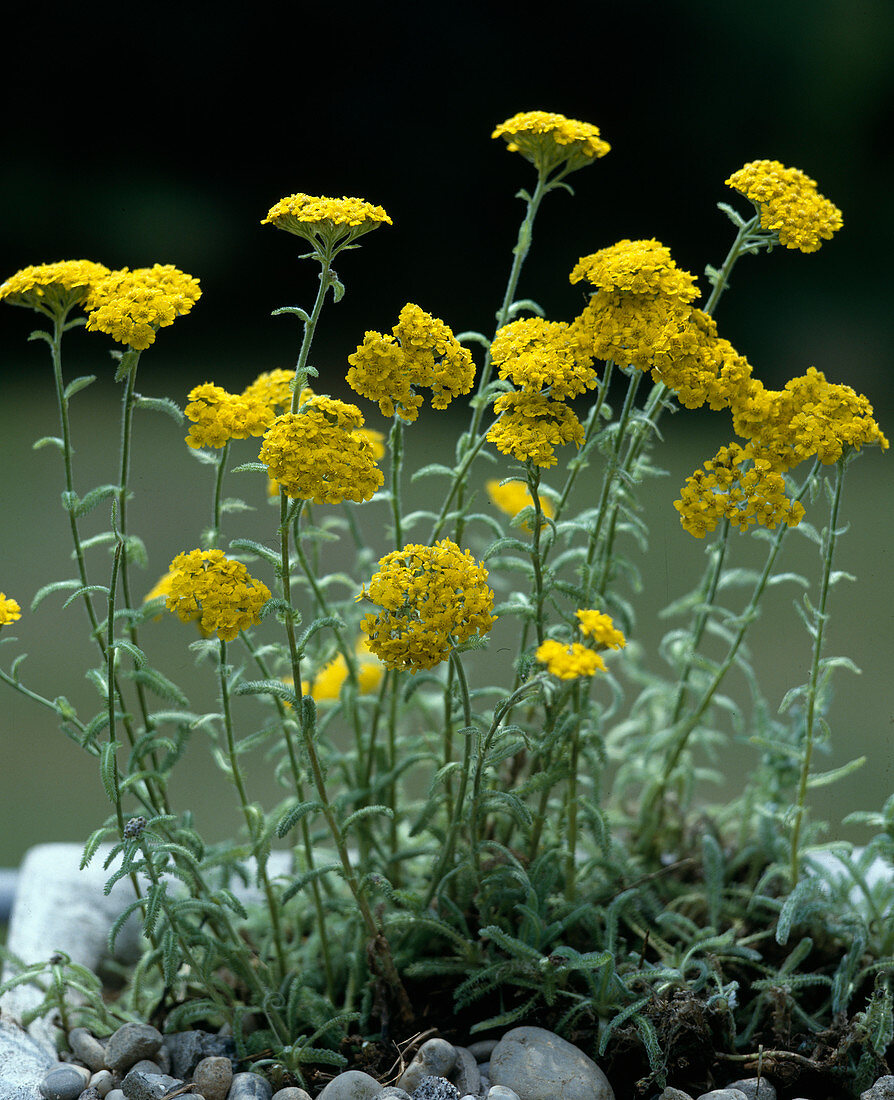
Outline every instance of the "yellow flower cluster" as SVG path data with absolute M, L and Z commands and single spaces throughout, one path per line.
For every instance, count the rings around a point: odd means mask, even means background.
M 487 437 L 502 453 L 511 455 L 520 461 L 529 461 L 540 467 L 547 468 L 557 464 L 554 447 L 571 443 L 580 446 L 584 438 L 584 429 L 574 412 L 563 402 L 545 395 L 523 391 L 501 394 L 494 403 L 494 411 L 498 418 L 488 431 Z
M 26 267 L 4 281 L 0 286 L 0 299 L 12 304 L 37 309 L 46 313 L 65 312 L 73 306 L 84 301 L 91 287 L 109 273 L 109 269 L 102 265 L 88 260 L 72 260 Z
M 261 608 L 272 597 L 269 589 L 260 581 L 252 578 L 244 564 L 228 558 L 219 550 L 196 550 L 178 555 L 171 563 L 169 587 L 166 598 L 167 609 L 177 614 L 183 622 L 196 621 L 204 634 L 217 634 L 223 641 L 232 641 L 242 631 L 259 621 Z
M 365 420 L 357 407 L 322 395 L 314 395 L 299 413 L 285 413 L 276 419 L 265 435 L 259 458 L 267 466 L 269 474 L 290 497 L 312 500 L 316 503 L 339 503 L 345 500 L 360 502 L 369 500 L 384 481 L 384 476 L 376 465 L 372 445 L 361 429 Z
M 222 387 L 207 382 L 195 387 L 189 392 L 185 415 L 193 423 L 185 441 L 192 448 L 210 447 L 219 449 L 231 439 L 240 439 L 264 435 L 278 415 L 290 407 L 292 398 L 291 382 L 294 378 L 294 371 L 279 369 L 261 375 L 245 389 L 241 395 L 232 394 Z M 301 401 L 308 400 L 312 394 L 308 388 L 301 392 Z
M 720 449 L 713 459 L 707 461 L 688 478 L 679 500 L 674 502 L 685 530 L 699 539 L 714 529 L 721 518 L 726 518 L 742 532 L 755 523 L 771 529 L 783 522 L 790 527 L 796 526 L 806 513 L 800 502 L 786 498 L 784 476 L 773 469 L 768 459 L 756 457 L 754 449 L 749 443 L 745 448 L 735 443 Z
M 677 267 L 668 248 L 654 238 L 641 240 L 624 239 L 611 246 L 580 259 L 569 277 L 572 284 L 586 281 L 598 290 L 621 294 L 656 296 L 684 303 L 693 301 L 700 294 L 693 275 Z
M 307 240 L 330 255 L 384 223 L 392 224 L 392 220 L 383 208 L 354 197 L 333 198 L 313 196 L 297 193 L 280 199 L 270 210 L 260 224 L 270 224 Z
M 432 391 L 432 407 L 444 410 L 456 396 L 470 392 L 474 381 L 475 368 L 471 353 L 460 345 L 447 325 L 412 303 L 407 303 L 400 312 L 398 323 L 392 329 L 393 336 L 367 330 L 363 343 L 348 358 L 350 368 L 346 376 L 349 385 L 360 395 L 377 402 L 384 416 L 398 416 L 409 423 L 416 420 L 424 398 L 414 390 L 426 387 Z
M 7 625 L 21 618 L 21 610 L 20 606 L 15 599 L 7 598 L 3 592 L 0 592 L 0 626 Z
M 483 637 L 497 619 L 492 615 L 494 594 L 487 584 L 487 570 L 473 558 L 468 550 L 463 551 L 450 539 L 442 539 L 433 546 L 410 544 L 383 557 L 376 572 L 356 599 L 365 598 L 382 608 L 381 612 L 368 614 L 360 624 L 369 639 L 370 650 L 390 669 L 413 671 L 431 668 L 448 658 L 451 649 L 477 635 Z
M 563 399 L 576 396 L 596 386 L 597 380 L 596 372 L 592 365 L 593 357 L 583 346 L 579 330 L 564 322 L 550 322 L 538 316 L 514 321 L 499 330 L 490 348 L 492 362 L 498 368 L 500 377 L 511 381 L 515 386 L 531 392 L 547 391 L 552 398 Z
M 834 463 L 841 457 L 845 446 L 859 449 L 864 445 L 878 444 L 883 450 L 888 448 L 888 441 L 873 418 L 873 407 L 864 395 L 859 395 L 849 386 L 827 382 L 823 373 L 811 367 L 806 374 L 790 380 L 782 391 L 767 390 L 758 379 L 751 379 L 732 406 L 734 429 L 739 435 L 751 440 L 755 454 L 768 460 L 776 471 L 784 472 L 814 455 L 824 464 Z
M 525 508 L 533 506 L 533 499 L 527 487 L 522 482 L 514 480 L 503 483 L 495 479 L 486 481 L 486 490 L 492 502 L 507 515 L 514 517 Z M 546 497 L 540 497 L 540 510 L 544 517 L 550 518 L 555 514 L 551 501 Z M 523 528 L 530 530 L 529 524 L 525 523 Z
M 798 249 L 805 253 L 817 251 L 824 240 L 829 240 L 843 224 L 841 211 L 830 201 L 818 192 L 816 182 L 800 170 L 786 167 L 776 160 L 757 160 L 745 165 L 724 182 L 749 199 L 759 212 L 762 227 L 776 235 L 780 243 L 790 249 Z
M 594 643 L 606 648 L 619 649 L 626 646 L 626 639 L 623 633 L 615 627 L 612 618 L 606 613 L 591 609 L 583 609 L 576 612 L 579 623 L 579 628 L 584 637 L 592 639 Z
M 105 332 L 118 342 L 139 350 L 146 350 L 154 341 L 158 328 L 171 325 L 177 317 L 187 314 L 201 295 L 198 280 L 171 265 L 155 264 L 152 268 L 124 269 L 112 271 L 91 287 L 84 307 L 88 312 L 87 330 Z
M 594 125 L 568 118 L 560 114 L 541 111 L 528 111 L 519 113 L 497 126 L 491 138 L 504 137 L 509 151 L 520 153 L 544 174 L 563 164 L 567 164 L 569 170 L 574 170 L 601 158 L 610 151 L 610 145 L 601 138 L 599 128 Z
M 493 405 L 498 418 L 486 436 L 502 452 L 544 468 L 557 463 L 554 446 L 571 442 L 579 446 L 583 439 L 583 428 L 574 412 L 563 403 L 564 399 L 573 397 L 597 385 L 597 376 L 592 364 L 593 356 L 580 326 L 533 317 L 517 320 L 499 330 L 490 348 L 492 361 L 498 367 L 500 377 L 522 388 L 499 396 Z
M 598 671 L 607 671 L 606 666 L 599 652 L 590 646 L 577 642 L 566 644 L 554 639 L 547 639 L 536 649 L 536 659 L 547 666 L 547 671 L 558 678 L 568 680 L 593 675 Z M 591 609 L 581 609 L 576 612 L 580 632 L 600 649 L 619 649 L 626 646 L 626 639 L 622 632 L 615 627 L 610 615 Z

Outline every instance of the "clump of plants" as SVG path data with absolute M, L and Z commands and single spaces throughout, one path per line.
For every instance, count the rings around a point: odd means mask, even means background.
M 535 170 L 494 333 L 458 332 L 418 303 L 398 303 L 379 331 L 357 334 L 345 365 L 360 406 L 322 394 L 310 355 L 317 326 L 343 296 L 342 256 L 392 217 L 363 199 L 288 195 L 262 221 L 297 238 L 320 280 L 312 306 L 282 308 L 304 327 L 295 369 L 269 369 L 235 394 L 209 381 L 174 399 L 140 392 L 140 363 L 162 329 L 188 314 L 201 296 L 198 280 L 170 265 L 112 271 L 93 261 L 62 261 L 19 270 L 0 286 L 0 299 L 38 313 L 56 381 L 61 434 L 38 442 L 60 452 L 75 574 L 40 588 L 28 613 L 54 616 L 54 630 L 87 629 L 95 651 L 96 713 L 79 715 L 57 686 L 30 682 L 21 655 L 0 667 L 2 682 L 57 716 L 62 731 L 96 759 L 110 812 L 85 844 L 84 865 L 102 853 L 111 884 L 129 878 L 134 898 L 110 931 L 111 943 L 134 912 L 142 923 L 146 950 L 114 999 L 59 957 L 6 980 L 45 983 L 44 1006 L 104 1035 L 126 1020 L 232 1029 L 240 1059 L 280 1081 L 300 1081 L 317 1066 L 344 1067 L 362 1037 L 376 1045 L 430 1026 L 479 1033 L 529 1020 L 548 1025 L 644 1088 L 685 1072 L 693 1080 L 718 1060 L 791 1077 L 817 1072 L 856 1090 L 886 1068 L 893 1032 L 894 874 L 869 883 L 868 868 L 894 865 L 894 797 L 876 814 L 851 815 L 876 829 L 864 850 L 828 841 L 808 794 L 860 764 L 820 772 L 832 678 L 847 659 L 826 654 L 845 473 L 865 447 L 889 447 L 866 398 L 809 366 L 778 391 L 766 388 L 714 318 L 738 259 L 782 247 L 813 253 L 843 225 L 840 212 L 802 171 L 756 160 L 730 175 L 732 245 L 700 286 L 658 240 L 589 241 L 569 280 L 589 297 L 578 316 L 551 320 L 519 287 L 540 203 L 610 151 L 596 126 L 535 110 L 512 117 L 493 132 Z M 710 537 L 704 574 L 692 593 L 678 593 L 657 655 L 638 644 L 636 601 L 649 522 L 637 499 L 643 480 L 656 472 L 662 417 L 708 405 L 736 437 L 689 477 L 673 503 L 696 551 Z M 157 430 L 156 412 L 172 419 L 213 486 L 213 507 L 153 588 L 160 566 L 128 520 L 133 433 Z M 107 483 L 83 491 L 76 478 L 73 443 L 92 376 L 66 377 L 62 344 L 111 339 L 122 393 L 120 451 Z M 173 805 L 168 782 L 189 743 L 200 738 L 231 784 L 245 823 L 236 840 L 208 843 L 190 811 Z M 777 711 L 764 698 L 745 643 L 773 585 L 791 585 L 804 632 L 786 644 L 796 679 Z M 216 684 L 217 709 L 199 714 L 174 680 L 153 621 L 166 612 L 183 619 L 182 641 Z M 414 471 L 406 466 L 406 435 L 466 399 L 469 410 L 453 451 Z M 751 745 L 754 763 L 729 803 L 711 807 L 705 779 L 731 739 Z M 273 770 L 282 792 L 278 805 L 259 805 L 243 773 L 250 754 Z M 793 575 L 784 551 L 799 536 L 816 545 L 815 576 Z M 12 576 L 0 609 L 4 629 L 23 615 Z M 740 565 L 743 535 L 763 543 L 762 568 Z M 732 670 L 746 679 L 751 698 L 733 703 L 724 686 Z M 407 484 L 423 481 L 427 507 L 406 511 Z M 252 697 L 255 722 L 236 721 L 234 699 Z M 371 402 L 391 424 L 385 433 L 364 426 Z M 270 868 L 275 847 L 293 853 L 288 875 Z M 261 902 L 246 906 L 233 887 L 250 881 Z M 833 851 L 842 873 L 833 876 L 817 853 Z M 108 517 L 101 530 L 84 534 L 91 512 Z

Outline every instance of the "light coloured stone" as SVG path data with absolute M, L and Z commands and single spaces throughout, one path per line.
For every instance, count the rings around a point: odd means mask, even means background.
M 195 1088 L 206 1100 L 225 1100 L 230 1089 L 233 1077 L 232 1063 L 229 1058 L 218 1056 L 211 1056 L 201 1059 L 196 1065 L 192 1075 Z
M 737 1089 L 743 1093 L 747 1100 L 776 1100 L 776 1090 L 773 1084 L 765 1077 L 751 1077 L 734 1081 L 727 1084 L 726 1089 Z
M 676 1088 L 667 1086 L 659 1096 L 658 1100 L 692 1100 L 690 1094 Z
M 894 1076 L 886 1075 L 877 1079 L 871 1087 L 860 1095 L 860 1100 L 894 1100 Z
M 724 1089 L 711 1090 L 707 1092 L 700 1094 L 697 1100 L 747 1100 L 744 1093 L 737 1089 L 731 1088 L 722 1088 Z
M 504 1085 L 493 1085 L 488 1091 L 486 1095 L 486 1100 L 520 1100 L 520 1098 L 514 1090 Z
M 399 1087 L 412 1094 L 421 1082 L 424 1077 L 431 1076 L 448 1077 L 456 1062 L 456 1051 L 452 1044 L 441 1038 L 432 1038 L 423 1043 L 397 1083 Z
M 90 1087 L 95 1089 L 100 1097 L 106 1097 L 113 1087 L 114 1083 L 114 1079 L 110 1071 L 106 1069 L 102 1069 L 92 1074 L 89 1083 Z
M 258 1074 L 250 1072 L 240 1072 L 233 1075 L 232 1081 L 228 1095 L 229 1100 L 271 1100 L 272 1092 L 272 1087 L 268 1080 Z
M 340 1074 L 330 1081 L 318 1095 L 317 1100 L 375 1100 L 382 1088 L 381 1084 L 368 1074 L 358 1070 L 350 1070 Z
M 460 1095 L 468 1094 L 477 1095 L 480 1090 L 480 1081 L 481 1077 L 476 1060 L 470 1050 L 464 1047 L 455 1046 L 456 1062 L 450 1076 Z
M 82 1027 L 77 1027 L 70 1030 L 67 1037 L 70 1048 L 77 1058 L 81 1061 L 91 1070 L 96 1072 L 105 1068 L 105 1047 L 99 1040 L 94 1037 L 90 1031 Z
M 616 1100 L 604 1072 L 579 1048 L 550 1031 L 537 1027 L 518 1027 L 507 1032 L 498 1043 L 490 1058 L 490 1080 L 492 1085 L 506 1085 L 525 1100 L 591 1100 Z
M 279 1090 L 273 1094 L 272 1100 L 312 1100 L 309 1094 L 302 1088 L 294 1086 L 290 1086 Z
M 128 1022 L 117 1029 L 107 1040 L 105 1062 L 106 1068 L 118 1073 L 125 1073 L 139 1061 L 143 1059 L 152 1059 L 158 1052 L 162 1043 L 162 1035 L 157 1029 L 148 1024 Z
M 137 1069 L 131 1069 L 122 1080 L 122 1090 L 127 1100 L 159 1100 L 169 1092 L 178 1088 L 184 1084 L 181 1080 L 162 1074 L 150 1073 Z
M 39 1085 L 55 1061 L 54 1057 L 20 1026 L 0 1017 L 0 1095 L 5 1100 L 36 1100 Z

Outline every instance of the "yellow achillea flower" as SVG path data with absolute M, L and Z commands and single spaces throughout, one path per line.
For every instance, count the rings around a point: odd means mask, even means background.
M 262 430 L 252 434 L 262 434 L 270 425 L 277 415 L 290 410 L 293 396 L 294 371 L 280 368 L 261 374 L 243 390 L 241 397 L 257 410 L 257 417 L 259 421 L 267 419 Z M 299 403 L 306 401 L 313 395 L 309 388 L 304 388 L 299 395 Z
M 154 342 L 157 329 L 171 325 L 177 317 L 187 314 L 201 295 L 198 280 L 171 265 L 156 264 L 151 268 L 113 270 L 91 288 L 84 307 L 88 311 L 87 330 L 105 332 L 118 342 L 137 350 L 145 350 Z
M 495 139 L 502 136 L 506 141 L 508 151 L 518 152 L 533 164 L 543 175 L 564 164 L 569 172 L 591 163 L 607 154 L 612 147 L 600 137 L 600 129 L 591 124 L 568 118 L 560 114 L 542 111 L 528 111 L 519 113 L 497 126 L 491 136 Z
M 320 197 L 297 193 L 280 199 L 270 210 L 260 224 L 270 224 L 305 239 L 330 256 L 383 223 L 392 224 L 392 220 L 381 206 L 376 206 L 358 198 L 347 197 L 339 198 Z
M 841 457 L 845 446 L 859 449 L 864 445 L 878 444 L 882 450 L 888 449 L 889 443 L 873 417 L 873 408 L 867 398 L 846 385 L 827 382 L 823 373 L 811 367 L 804 375 L 790 380 L 782 391 L 766 390 L 758 379 L 753 379 L 732 405 L 734 431 L 751 441 L 755 453 L 768 460 L 775 471 L 784 472 L 814 455 L 824 464 L 834 463 Z
M 192 448 L 221 448 L 231 439 L 242 439 L 254 434 L 261 435 L 266 427 L 254 432 L 249 427 L 252 407 L 240 396 L 229 393 L 224 388 L 211 383 L 205 383 L 193 388 L 189 394 L 185 412 L 186 418 L 193 422 L 185 441 Z
M 363 343 L 348 358 L 350 368 L 346 376 L 348 383 L 358 394 L 378 403 L 382 414 L 389 417 L 395 415 L 406 421 L 415 421 L 424 398 L 413 389 L 424 387 L 432 390 L 432 407 L 444 410 L 457 395 L 470 392 L 474 381 L 475 367 L 470 351 L 460 345 L 447 325 L 412 303 L 406 303 L 390 336 L 367 330 Z
M 821 247 L 823 240 L 829 240 L 843 224 L 841 210 L 818 192 L 816 182 L 800 170 L 786 167 L 776 160 L 758 160 L 746 164 L 725 181 L 727 185 L 747 197 L 754 205 L 760 215 L 761 225 L 765 230 L 775 233 L 780 243 L 790 249 L 798 249 L 805 253 L 815 252 Z
M 0 286 L 0 299 L 10 304 L 32 308 L 51 316 L 67 312 L 72 306 L 84 302 L 92 285 L 109 273 L 109 269 L 103 265 L 86 260 L 72 260 L 26 267 L 4 281 Z
M 576 396 L 597 385 L 597 377 L 592 365 L 593 356 L 584 348 L 579 329 L 564 322 L 550 322 L 537 316 L 514 321 L 498 331 L 490 348 L 492 362 L 499 368 L 499 377 L 512 381 L 515 386 L 533 392 L 548 390 L 550 397 L 561 399 Z
M 221 640 L 230 641 L 236 638 L 239 632 L 260 621 L 260 610 L 272 596 L 266 585 L 251 576 L 244 564 L 228 558 L 219 550 L 202 551 L 197 549 L 176 556 L 170 566 L 170 586 L 166 598 L 167 609 L 177 614 L 183 622 L 196 621 L 204 634 L 217 634 Z
M 667 247 L 654 238 L 638 240 L 625 239 L 580 259 L 569 276 L 570 283 L 575 284 L 585 280 L 597 289 L 623 294 L 658 295 L 684 303 L 693 301 L 700 294 L 693 275 L 678 268 Z
M 626 646 L 626 639 L 623 632 L 615 628 L 612 618 L 608 614 L 591 609 L 583 609 L 576 612 L 581 633 L 603 647 L 614 649 L 619 649 Z
M 268 473 L 290 497 L 308 499 L 318 503 L 339 503 L 346 499 L 358 502 L 369 500 L 384 481 L 384 476 L 376 465 L 371 444 L 361 431 L 364 419 L 357 407 L 322 395 L 312 396 L 299 414 L 286 413 L 276 419 L 265 435 L 259 458 L 268 468 Z
M 562 402 L 543 394 L 522 391 L 501 394 L 494 403 L 494 410 L 498 417 L 487 433 L 487 439 L 495 444 L 502 453 L 511 455 L 521 461 L 529 460 L 539 467 L 549 467 L 557 463 L 554 447 L 572 442 L 579 447 L 584 437 L 583 427 L 575 413 Z
M 20 606 L 15 599 L 6 597 L 4 592 L 0 592 L 0 626 L 7 625 L 21 618 L 21 610 Z
M 509 481 L 504 484 L 494 479 L 486 481 L 486 489 L 491 500 L 499 509 L 508 515 L 514 517 L 526 507 L 533 507 L 533 499 L 526 485 L 516 480 Z M 540 507 L 543 517 L 550 518 L 555 514 L 551 501 L 545 497 L 540 497 Z M 529 524 L 525 523 L 523 528 L 530 530 Z
M 547 639 L 537 648 L 535 656 L 539 662 L 546 665 L 549 673 L 561 679 L 574 679 L 585 676 L 592 676 L 598 671 L 608 671 L 600 654 L 580 643 L 565 644 L 555 639 Z
M 673 504 L 680 514 L 682 527 L 697 539 L 714 530 L 720 519 L 725 518 L 742 532 L 754 524 L 773 529 L 782 521 L 789 527 L 797 526 L 805 514 L 803 504 L 787 499 L 783 476 L 772 468 L 768 460 L 757 455 L 751 444 L 744 447 L 734 443 L 720 449 L 713 459 L 707 461 L 687 479 L 680 498 Z
M 468 550 L 463 551 L 450 539 L 443 539 L 430 546 L 410 544 L 381 558 L 378 570 L 356 598 L 367 599 L 382 608 L 381 612 L 368 614 L 360 625 L 369 639 L 369 649 L 390 669 L 415 671 L 431 668 L 449 657 L 451 649 L 477 635 L 483 637 L 497 619 L 492 613 L 494 593 L 487 585 L 487 569 L 473 558 Z

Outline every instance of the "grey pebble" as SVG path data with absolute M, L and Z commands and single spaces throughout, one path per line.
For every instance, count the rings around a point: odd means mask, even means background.
M 290 1086 L 279 1090 L 273 1094 L 272 1100 L 312 1100 L 309 1094 L 302 1088 L 294 1086 Z
M 96 1072 L 105 1068 L 105 1061 L 106 1053 L 104 1045 L 87 1029 L 82 1027 L 72 1028 L 67 1037 L 72 1051 L 90 1070 Z
M 151 1025 L 129 1022 L 120 1027 L 107 1041 L 105 1056 L 105 1067 L 115 1072 L 124 1073 L 142 1058 L 152 1058 L 157 1054 L 162 1043 L 162 1035 Z
M 486 1095 L 486 1100 L 521 1100 L 515 1091 L 508 1087 L 503 1085 L 495 1085 L 490 1088 Z
M 241 1072 L 233 1075 L 228 1094 L 228 1100 L 271 1100 L 273 1090 L 271 1084 L 264 1078 L 257 1074 L 249 1072 Z
M 456 1062 L 451 1077 L 460 1095 L 478 1095 L 481 1087 L 481 1075 L 475 1057 L 467 1047 L 455 1046 Z
M 163 1049 L 171 1059 L 168 1070 L 172 1075 L 187 1079 L 200 1060 L 209 1056 L 220 1056 L 231 1057 L 235 1052 L 235 1042 L 231 1036 L 217 1035 L 199 1030 L 183 1031 L 163 1036 Z
M 396 1086 L 387 1086 L 378 1093 L 376 1100 L 412 1100 L 409 1093 L 402 1089 Z
M 441 1038 L 432 1038 L 423 1043 L 413 1059 L 398 1081 L 398 1086 L 411 1094 L 425 1077 L 430 1076 L 447 1077 L 456 1062 L 456 1051 L 452 1044 Z
M 676 1088 L 668 1086 L 664 1090 L 660 1095 L 658 1100 L 692 1100 L 690 1094 Z
M 439 1075 L 430 1075 L 423 1078 L 413 1092 L 411 1100 L 459 1100 L 460 1095 L 455 1085 L 446 1078 Z
M 860 1094 L 860 1100 L 894 1100 L 894 1076 L 886 1075 L 877 1079 L 873 1085 L 867 1090 Z
M 233 1069 L 229 1058 L 221 1056 L 209 1056 L 200 1060 L 195 1067 L 192 1074 L 195 1089 L 207 1100 L 226 1100 L 233 1078 Z
M 723 1088 L 710 1091 L 700 1094 L 697 1100 L 747 1100 L 745 1094 L 738 1089 L 734 1088 Z
M 744 1094 L 747 1100 L 776 1100 L 776 1090 L 773 1084 L 765 1077 L 752 1077 L 731 1082 L 725 1088 L 730 1089 L 737 1089 Z
M 376 1100 L 382 1088 L 381 1084 L 368 1074 L 357 1070 L 350 1070 L 340 1074 L 327 1084 L 318 1095 L 317 1100 Z
M 500 1040 L 491 1055 L 489 1076 L 493 1085 L 501 1084 L 509 1087 L 526 1100 L 592 1100 L 615 1100 L 614 1093 L 603 1071 L 579 1048 L 550 1031 L 539 1027 L 517 1027 L 507 1032 Z
M 143 1058 L 133 1065 L 128 1072 L 138 1071 L 143 1073 L 155 1075 L 160 1075 L 164 1072 L 160 1064 L 153 1059 Z
M 126 1100 L 124 1093 L 119 1087 L 111 1090 L 107 1093 L 106 1100 Z
M 133 1068 L 127 1074 L 122 1082 L 121 1088 L 127 1100 L 158 1100 L 168 1092 L 181 1086 L 184 1082 L 179 1079 L 163 1074 L 147 1072 Z
M 90 1087 L 95 1088 L 101 1097 L 106 1097 L 113 1088 L 114 1080 L 110 1071 L 106 1069 L 100 1069 L 91 1076 L 89 1083 Z
M 72 1064 L 59 1064 L 51 1068 L 40 1083 L 39 1088 L 40 1094 L 47 1100 L 74 1100 L 86 1089 L 89 1078 L 89 1072 L 83 1068 Z
M 488 1060 L 493 1050 L 496 1046 L 499 1040 L 495 1039 L 484 1039 L 469 1044 L 467 1048 L 478 1063 Z

